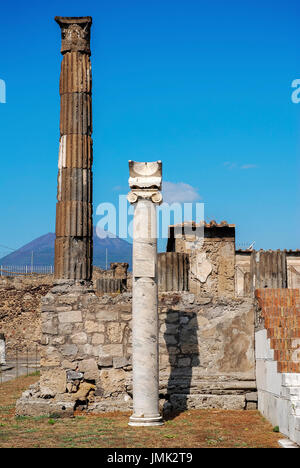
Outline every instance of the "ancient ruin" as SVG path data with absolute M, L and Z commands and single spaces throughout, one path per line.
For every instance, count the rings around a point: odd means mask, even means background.
M 130 161 L 130 188 L 129 201 L 135 205 L 133 271 L 129 272 L 127 263 L 111 263 L 111 270 L 92 274 L 92 203 L 91 78 L 89 42 L 91 19 L 87 18 L 56 18 L 62 30 L 61 118 L 55 264 L 55 278 L 53 286 L 41 300 L 41 374 L 39 382 L 28 389 L 18 401 L 16 411 L 18 415 L 49 415 L 72 416 L 77 408 L 93 413 L 118 410 L 133 410 L 129 425 L 161 425 L 161 415 L 195 408 L 258 409 L 283 433 L 300 445 L 300 321 L 300 251 L 273 251 L 235 250 L 235 224 L 212 222 L 202 224 L 201 232 L 193 222 L 170 226 L 167 252 L 157 255 L 156 236 L 156 206 L 163 200 L 160 193 L 162 173 L 161 161 L 147 163 Z M 2 281 L 8 287 L 9 278 Z
M 61 67 L 60 86 L 61 105 L 60 122 L 59 170 L 58 177 L 56 220 L 55 264 L 55 278 L 61 280 L 81 280 L 90 281 L 92 274 L 92 166 L 93 152 L 91 135 L 92 131 L 92 112 L 91 103 L 92 81 L 90 55 L 90 29 L 92 22 L 91 17 L 79 18 L 68 18 L 56 17 L 55 19 L 61 28 L 62 42 L 61 52 L 63 56 Z
M 162 425 L 162 419 L 159 413 L 159 366 L 158 343 L 158 288 L 157 265 L 157 223 L 156 204 L 162 203 L 162 196 L 160 192 L 162 179 L 162 165 L 160 161 L 151 163 L 144 163 L 129 161 L 130 174 L 129 183 L 131 190 L 128 196 L 128 200 L 135 205 L 133 235 L 133 270 L 132 293 L 132 353 L 133 375 L 133 412 L 129 424 L 135 426 Z
M 6 353 L 5 338 L 4 334 L 0 333 L 0 366 L 6 364 Z

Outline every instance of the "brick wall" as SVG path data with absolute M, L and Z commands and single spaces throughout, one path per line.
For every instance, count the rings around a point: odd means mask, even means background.
M 277 362 L 277 370 L 281 373 L 296 373 L 300 372 L 300 289 L 258 289 L 256 292 L 261 318 L 267 331 L 267 336 L 270 340 L 270 346 L 274 353 L 274 358 Z
M 258 395 L 258 410 L 270 421 L 273 426 L 279 426 L 279 431 L 300 445 L 300 336 L 299 332 L 300 316 L 299 290 L 293 289 L 258 289 L 256 293 L 257 303 L 255 345 L 256 363 L 256 376 Z

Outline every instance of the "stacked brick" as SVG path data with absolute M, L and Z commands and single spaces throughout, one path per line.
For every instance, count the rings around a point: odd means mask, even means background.
M 61 27 L 62 35 L 62 50 L 63 58 L 61 67 L 60 86 L 61 103 L 59 164 L 56 221 L 55 265 L 55 275 L 56 279 L 79 280 L 90 280 L 92 275 L 92 238 L 93 234 L 92 215 L 92 161 L 93 157 L 92 144 L 92 116 L 91 95 L 92 87 L 90 53 L 89 41 L 90 35 L 91 18 L 65 18 L 57 17 L 56 20 Z
M 279 373 L 300 373 L 300 289 L 256 289 L 256 295 L 261 311 L 261 315 L 264 320 L 264 325 L 267 330 L 271 348 L 274 350 L 274 358 L 277 362 L 277 369 Z

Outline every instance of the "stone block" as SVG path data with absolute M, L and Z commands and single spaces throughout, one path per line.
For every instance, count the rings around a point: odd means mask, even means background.
M 178 343 L 178 339 L 173 335 L 169 335 L 165 334 L 164 337 L 165 341 L 167 345 L 176 345 Z
M 46 346 L 48 347 L 42 348 L 41 357 L 41 359 L 40 364 L 41 362 L 41 367 L 56 367 L 60 365 L 61 360 L 61 356 L 60 354 L 55 347 L 51 346 Z
M 181 349 L 182 354 L 198 354 L 199 352 L 198 344 L 194 344 L 187 343 L 185 344 L 180 345 Z
M 174 334 L 178 333 L 179 329 L 179 326 L 175 324 L 169 324 L 163 323 L 160 328 L 160 332 L 162 333 L 169 334 Z
M 66 336 L 56 336 L 51 339 L 51 344 L 55 346 L 59 346 L 65 344 L 66 338 Z
M 99 345 L 104 343 L 104 335 L 99 333 L 94 333 L 92 337 L 92 344 L 95 345 Z
M 112 356 L 103 356 L 98 359 L 98 366 L 101 367 L 111 367 L 113 364 L 113 360 Z
M 79 371 L 83 373 L 84 373 L 84 379 L 87 380 L 97 380 L 99 377 L 99 370 L 96 362 L 95 359 L 85 359 L 87 360 L 79 361 L 78 366 Z
M 74 344 L 67 344 L 62 346 L 61 351 L 64 356 L 76 356 L 78 351 L 78 347 Z
M 112 323 L 108 323 L 106 328 L 106 332 L 108 339 L 111 343 L 122 343 L 123 339 L 123 332 L 125 327 L 125 323 L 114 322 L 110 322 Z
M 61 394 L 65 393 L 66 389 L 66 371 L 62 369 L 56 368 L 55 369 L 45 370 L 42 373 L 40 379 L 40 391 L 42 398 L 49 397 L 53 397 L 57 395 L 57 394 Z
M 71 339 L 72 343 L 80 345 L 83 345 L 87 343 L 87 337 L 86 333 L 82 332 L 75 334 L 71 336 Z
M 58 302 L 59 303 L 69 306 L 77 303 L 78 299 L 78 296 L 76 295 L 72 296 L 70 293 L 70 295 L 66 295 L 59 299 Z
M 85 328 L 86 333 L 93 333 L 104 332 L 105 327 L 104 326 L 103 324 L 100 324 L 95 321 L 87 320 L 84 325 L 84 330 Z
M 177 312 L 168 312 L 166 316 L 166 322 L 173 323 L 178 321 L 179 319 L 179 313 Z
M 257 402 L 258 400 L 258 396 L 257 392 L 248 392 L 250 393 L 246 393 L 246 401 L 249 402 Z
M 191 358 L 187 357 L 183 358 L 178 358 L 178 366 L 181 367 L 187 367 L 191 365 Z
M 115 393 L 124 393 L 126 389 L 125 386 L 125 371 L 122 369 L 116 369 L 112 368 L 107 370 L 103 368 L 100 372 L 100 384 L 103 391 L 103 397 L 109 396 Z
M 42 332 L 43 334 L 56 335 L 58 334 L 58 325 L 53 321 L 55 320 L 47 320 L 42 322 Z
M 172 404 L 173 410 L 188 409 L 218 409 L 239 410 L 243 410 L 245 407 L 245 395 L 224 395 L 182 394 L 172 394 L 170 398 L 170 403 Z
M 58 329 L 58 334 L 61 335 L 70 335 L 72 333 L 73 329 L 73 324 L 71 323 L 62 323 L 64 324 L 59 324 Z
M 72 306 L 68 306 L 70 305 L 66 306 L 58 306 L 57 305 L 56 310 L 58 313 L 72 311 Z
M 67 379 L 68 381 L 77 380 L 81 380 L 83 378 L 83 374 L 81 372 L 77 372 L 73 370 L 68 370 L 66 376 L 67 374 Z
M 171 346 L 167 348 L 167 354 L 170 355 L 176 355 L 180 353 L 180 349 L 179 347 Z
M 101 357 L 105 356 L 122 357 L 123 355 L 123 345 L 119 344 L 108 344 L 106 345 L 99 345 L 97 348 L 97 352 L 100 358 Z
M 78 345 L 78 353 L 81 358 L 87 356 L 91 356 L 95 355 L 94 351 L 94 347 L 90 344 L 87 343 L 83 345 Z
M 257 403 L 253 402 L 246 402 L 246 410 L 257 410 Z
M 113 367 L 116 368 L 120 368 L 125 367 L 131 364 L 131 359 L 129 359 L 125 357 L 114 357 L 113 360 Z
M 42 336 L 40 342 L 41 345 L 45 346 L 49 345 L 50 341 L 49 336 L 43 335 Z
M 56 401 L 50 400 L 45 400 L 41 398 L 21 398 L 17 401 L 16 408 L 16 416 L 29 416 L 33 417 L 42 416 L 52 417 L 53 415 L 58 416 L 61 418 L 70 417 L 74 417 L 74 402 Z
M 113 320 L 117 321 L 118 319 L 118 312 L 114 312 L 110 310 L 102 310 L 98 312 L 96 312 L 96 316 L 97 320 L 102 321 L 113 321 Z
M 82 315 L 81 311 L 75 310 L 77 311 L 71 311 L 73 310 L 69 311 L 63 312 L 58 313 L 58 318 L 61 323 L 72 323 L 81 322 L 82 320 Z
M 85 401 L 91 391 L 95 390 L 96 386 L 95 385 L 88 382 L 81 382 L 79 386 L 79 388 L 77 392 L 70 394 L 71 399 L 74 401 Z
M 76 370 L 77 366 L 77 362 L 73 362 L 68 360 L 63 360 L 61 364 L 61 365 L 64 369 L 75 370 Z

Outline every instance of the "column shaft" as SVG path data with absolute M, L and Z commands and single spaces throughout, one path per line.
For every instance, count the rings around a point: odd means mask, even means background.
M 130 420 L 130 424 L 134 425 L 160 423 L 161 419 L 159 412 L 159 374 L 158 351 L 158 296 L 157 273 L 157 240 L 151 236 L 152 229 L 156 234 L 156 207 L 151 200 L 139 200 L 135 206 L 133 249 L 135 267 L 133 282 L 133 302 L 132 306 L 133 322 L 133 398 L 134 412 Z
M 60 18 L 55 18 L 62 30 L 62 51 L 64 55 L 61 66 L 60 87 L 61 100 L 59 165 L 56 218 L 55 267 L 55 275 L 56 279 L 90 280 L 92 275 L 92 247 L 93 237 L 92 214 L 92 122 L 91 93 L 92 89 L 89 38 L 89 32 L 91 24 L 91 18 Z
M 158 276 L 157 253 L 157 223 L 156 204 L 161 203 L 162 199 L 160 192 L 161 184 L 161 162 L 153 163 L 138 163 L 130 161 L 130 176 L 129 183 L 132 191 L 128 196 L 129 201 L 135 204 L 133 231 L 133 286 L 132 313 L 133 317 L 132 326 L 133 331 L 132 342 L 133 374 L 133 414 L 130 418 L 129 425 L 136 426 L 145 426 L 162 425 L 162 419 L 159 413 L 159 363 L 158 340 Z

